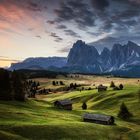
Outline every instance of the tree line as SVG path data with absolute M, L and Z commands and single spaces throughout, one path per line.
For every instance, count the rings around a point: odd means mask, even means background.
M 26 93 L 27 89 L 25 77 L 22 75 L 21 75 L 17 72 L 16 71 L 10 72 L 4 69 L 0 69 L 0 100 L 13 100 L 24 101 L 26 97 Z
M 10 100 L 25 101 L 28 97 L 35 98 L 35 96 L 37 92 L 38 88 L 39 90 L 40 83 L 35 81 L 29 80 L 27 82 L 26 78 L 23 73 L 21 73 L 18 71 L 14 71 L 12 72 L 4 69 L 0 69 L 0 100 Z

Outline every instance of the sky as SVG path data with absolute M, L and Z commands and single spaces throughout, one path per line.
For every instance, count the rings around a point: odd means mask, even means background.
M 82 40 L 88 43 L 99 41 L 104 38 L 113 37 L 118 39 L 118 42 L 122 38 L 126 40 L 132 40 L 140 44 L 140 38 L 139 40 L 140 32 L 140 0 L 0 0 L 0 67 L 8 66 L 12 63 L 16 63 L 29 57 L 37 57 L 60 56 L 67 56 L 70 48 L 71 48 L 73 43 L 77 40 Z

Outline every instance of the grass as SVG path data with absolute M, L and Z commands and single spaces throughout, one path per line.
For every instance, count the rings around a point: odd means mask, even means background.
M 45 95 L 42 98 L 40 94 L 37 99 L 30 99 L 26 102 L 22 102 L 10 101 L 8 102 L 4 101 L 0 101 L 0 140 L 80 140 L 140 140 L 140 103 L 138 99 L 137 91 L 139 90 L 139 84 L 132 84 L 130 85 L 125 85 L 124 90 L 120 91 L 114 91 L 110 88 L 107 92 L 98 93 L 97 90 L 85 91 L 79 92 L 81 91 L 73 91 L 69 93 L 60 93 Z M 83 122 L 82 116 L 85 112 L 89 112 L 105 114 L 113 115 L 115 118 L 115 125 L 111 126 L 108 126 L 91 123 Z M 71 99 L 73 102 L 73 110 L 71 111 L 60 110 L 53 107 L 53 102 L 59 99 Z M 120 105 L 124 101 L 128 108 L 134 117 L 128 121 L 124 121 L 118 118 L 117 115 Z M 81 108 L 82 103 L 86 101 L 89 109 L 83 111 Z

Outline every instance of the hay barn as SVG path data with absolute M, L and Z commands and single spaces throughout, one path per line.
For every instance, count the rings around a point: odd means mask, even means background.
M 54 106 L 60 109 L 71 110 L 72 110 L 72 104 L 71 100 L 65 99 L 67 100 L 58 100 L 54 102 Z

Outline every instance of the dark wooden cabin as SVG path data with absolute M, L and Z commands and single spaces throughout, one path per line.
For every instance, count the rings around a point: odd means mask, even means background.
M 107 86 L 99 85 L 98 88 L 98 92 L 105 91 L 107 90 Z
M 83 120 L 86 122 L 98 123 L 99 124 L 110 125 L 114 124 L 114 118 L 115 117 L 106 115 L 98 114 L 93 114 L 87 113 L 83 115 Z
M 60 109 L 71 110 L 72 110 L 72 104 L 71 100 L 65 99 L 67 100 L 58 100 L 54 102 L 54 106 Z

